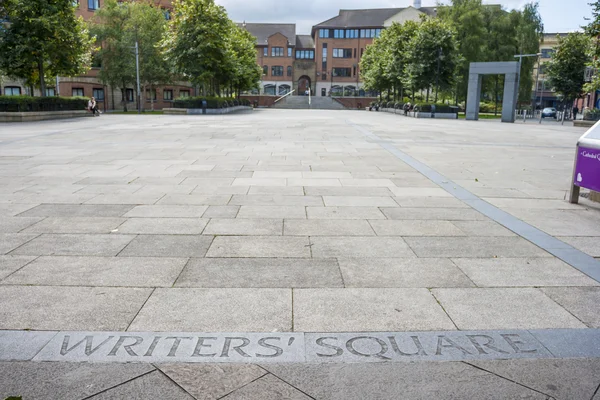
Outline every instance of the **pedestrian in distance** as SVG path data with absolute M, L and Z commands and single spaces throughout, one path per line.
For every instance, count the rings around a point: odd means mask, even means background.
M 88 105 L 88 109 L 91 113 L 92 111 L 93 116 L 100 116 L 100 112 L 98 108 L 97 103 L 94 97 L 93 97 L 89 100 Z
M 579 111 L 577 107 L 578 106 L 575 106 L 572 111 L 573 113 L 573 120 L 576 120 L 577 116 L 577 115 Z

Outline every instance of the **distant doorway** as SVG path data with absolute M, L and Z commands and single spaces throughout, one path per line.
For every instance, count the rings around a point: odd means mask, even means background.
M 299 78 L 298 83 L 298 95 L 306 95 L 307 90 L 311 87 L 311 81 L 309 77 L 307 76 L 303 76 Z
M 325 97 L 326 95 L 326 88 L 322 88 L 321 91 L 321 96 Z

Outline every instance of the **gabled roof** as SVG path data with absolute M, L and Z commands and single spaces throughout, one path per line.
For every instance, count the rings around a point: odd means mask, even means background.
M 289 43 L 293 46 L 296 40 L 296 25 L 294 24 L 259 23 L 238 23 L 238 26 L 243 27 L 254 36 L 257 38 L 257 45 L 266 45 L 269 37 L 275 34 L 280 33 L 288 39 Z
M 296 48 L 311 49 L 315 48 L 315 44 L 313 39 L 311 35 L 297 35 L 296 38 Z
M 340 10 L 339 15 L 335 17 L 314 26 L 313 29 L 326 28 L 350 28 L 373 27 L 383 27 L 385 21 L 405 9 L 406 8 L 384 8 L 380 9 L 343 10 Z M 421 7 L 418 10 L 428 15 L 435 15 L 437 7 Z

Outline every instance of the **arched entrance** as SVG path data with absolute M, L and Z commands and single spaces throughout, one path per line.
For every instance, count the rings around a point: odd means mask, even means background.
M 304 75 L 299 78 L 298 83 L 298 89 L 297 94 L 300 95 L 305 95 L 307 91 L 311 86 L 311 81 L 310 77 Z

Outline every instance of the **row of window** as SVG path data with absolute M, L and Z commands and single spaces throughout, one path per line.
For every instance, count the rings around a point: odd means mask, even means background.
M 13 86 L 8 86 L 4 88 L 4 95 L 7 96 L 18 96 L 22 94 L 21 87 Z M 56 94 L 55 88 L 47 88 L 46 91 L 46 96 L 55 96 Z
M 315 50 L 297 50 L 296 53 L 296 59 L 314 59 L 315 52 L 313 51 Z
M 9 96 L 17 96 L 22 94 L 21 87 L 11 86 L 4 87 L 4 95 Z M 97 101 L 105 101 L 105 93 L 103 88 L 93 88 L 92 95 Z M 163 100 L 168 101 L 172 101 L 173 99 L 174 90 L 170 89 L 163 89 Z M 134 89 L 126 89 L 123 100 L 130 102 L 134 101 Z M 146 90 L 146 99 L 156 101 L 157 99 L 157 94 L 156 89 Z M 84 88 L 72 88 L 72 97 L 84 97 Z M 190 97 L 190 90 L 179 90 L 179 97 Z M 55 88 L 46 88 L 46 96 L 56 96 Z
M 284 67 L 282 66 L 272 66 L 271 69 L 271 76 L 284 76 Z M 287 66 L 287 75 L 288 77 L 292 76 L 293 70 L 291 66 Z M 266 76 L 268 75 L 269 67 L 265 65 L 263 67 L 263 75 Z
M 146 89 L 146 101 L 157 101 L 157 93 L 156 89 Z M 168 101 L 174 101 L 174 90 L 170 89 L 163 89 L 163 100 Z M 179 97 L 190 97 L 190 90 L 179 90 Z M 131 100 L 128 99 L 128 101 L 133 101 L 133 89 L 126 89 L 132 91 Z
M 284 57 L 284 48 L 282 47 L 271 47 L 271 57 Z M 269 54 L 269 48 L 264 46 L 263 51 L 263 56 L 268 58 Z M 292 47 L 288 47 L 287 50 L 287 57 L 292 57 L 292 51 L 293 51 Z
M 266 95 L 275 95 L 276 93 L 279 95 L 284 95 L 290 92 L 292 90 L 291 89 L 290 85 L 285 84 L 277 86 L 273 84 L 268 84 L 264 86 L 263 93 Z
M 376 38 L 380 37 L 382 29 L 376 28 L 378 29 L 319 29 L 319 37 L 322 38 L 351 39 L 360 38 Z
M 356 57 L 356 50 L 355 48 L 353 53 L 353 49 L 335 49 L 334 47 L 333 52 L 333 58 L 351 58 Z M 353 55 L 354 52 L 354 57 Z

